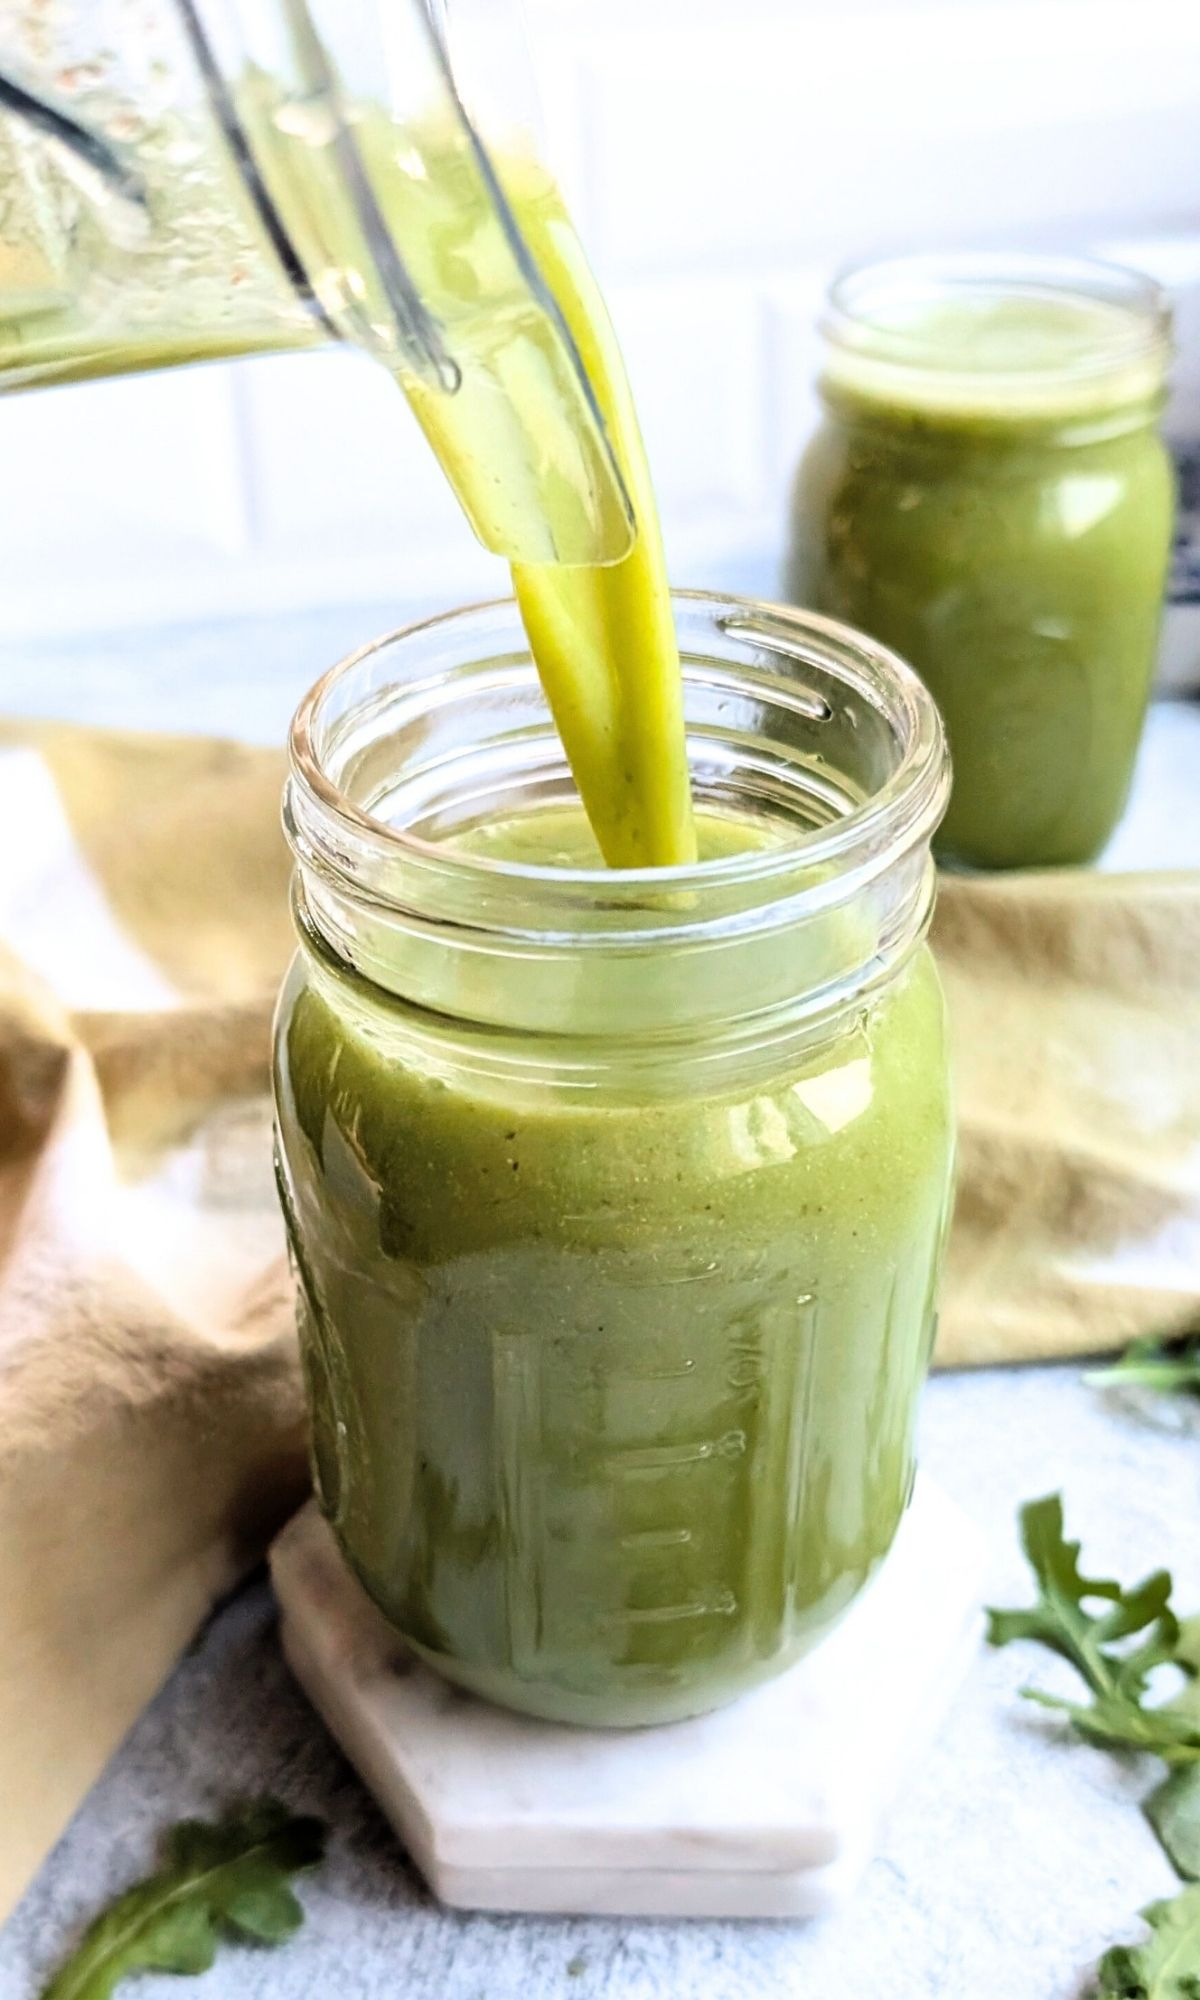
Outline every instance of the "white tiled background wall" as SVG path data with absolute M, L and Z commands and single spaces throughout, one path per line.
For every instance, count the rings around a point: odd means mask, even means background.
M 1099 249 L 1151 267 L 1179 292 L 1183 345 L 1172 422 L 1200 432 L 1200 9 L 1188 0 L 549 0 L 530 0 L 553 151 L 621 332 L 651 451 L 676 581 L 769 589 L 783 538 L 788 478 L 813 417 L 814 315 L 829 272 L 850 258 L 944 243 L 1034 243 Z M 501 588 L 501 568 L 474 546 L 394 388 L 366 360 L 329 352 L 39 393 L 0 401 L 0 451 L 6 500 L 0 543 L 0 621 L 7 635 L 95 630 L 136 621 L 377 599 L 392 612 Z

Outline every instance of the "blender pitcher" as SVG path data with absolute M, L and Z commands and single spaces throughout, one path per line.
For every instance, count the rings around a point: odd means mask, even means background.
M 0 0 L 0 391 L 215 358 L 347 341 L 382 362 L 407 394 L 480 541 L 512 562 L 613 563 L 628 553 L 635 533 L 631 506 L 582 359 L 520 224 L 519 208 L 554 187 L 538 159 L 519 14 L 510 0 L 94 0 Z

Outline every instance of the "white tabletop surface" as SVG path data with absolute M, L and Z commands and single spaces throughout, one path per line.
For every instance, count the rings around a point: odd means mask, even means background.
M 328 1863 L 303 1891 L 310 1923 L 278 1953 L 231 1948 L 196 1990 L 227 2000 L 368 2000 L 694 2000 L 867 2000 L 1078 2000 L 1097 1955 L 1114 1939 L 1137 1935 L 1137 1909 L 1176 1884 L 1137 1807 L 1156 1771 L 1071 1741 L 1051 1719 L 1018 1700 L 1022 1681 L 1066 1685 L 1056 1664 L 1024 1647 L 981 1655 L 926 1764 L 896 1810 L 884 1847 L 850 1910 L 817 1923 L 554 1920 L 448 1914 L 430 1901 L 385 1824 L 291 1681 L 278 1649 L 272 1599 L 255 1581 L 220 1613 L 132 1734 L 0 1937 L 0 2000 L 29 2000 L 73 1929 L 148 1863 L 157 1831 L 176 1818 L 266 1789 L 327 1818 L 333 1833 Z M 1087 1385 L 1076 1367 L 1039 1367 L 936 1378 L 923 1406 L 923 1462 L 990 1538 L 992 1595 L 1001 1602 L 1023 1602 L 1029 1589 L 1014 1535 L 1021 1500 L 1061 1487 L 1090 1561 L 1129 1580 L 1162 1563 L 1174 1569 L 1183 1608 L 1200 1604 L 1200 1405 L 1128 1405 Z M 295 699 L 316 672 L 373 628 L 344 614 L 272 625 L 231 624 L 0 654 L 0 710 L 150 728 L 204 729 L 278 742 Z M 1151 717 L 1131 809 L 1107 859 L 1108 866 L 1200 865 L 1200 707 L 1162 704 Z M 179 1980 L 149 1976 L 135 1990 L 147 2000 L 182 2000 Z

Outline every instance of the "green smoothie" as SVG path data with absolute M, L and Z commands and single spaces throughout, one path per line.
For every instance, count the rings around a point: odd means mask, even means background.
M 834 346 L 822 387 L 828 417 L 803 459 L 796 486 L 788 595 L 869 632 L 910 660 L 932 690 L 946 723 L 956 782 L 937 848 L 945 859 L 982 868 L 1086 863 L 1104 846 L 1123 810 L 1150 692 L 1171 536 L 1173 497 L 1168 458 L 1156 431 L 1165 354 L 1150 339 L 1139 357 L 1130 312 L 1095 298 L 1006 293 L 982 286 L 953 303 L 912 309 L 901 330 L 908 345 L 900 362 L 886 345 Z
M 542 1042 L 505 1064 L 485 1030 L 408 1006 L 351 975 L 309 937 L 284 991 L 277 1038 L 280 1183 L 297 1272 L 319 1495 L 346 1555 L 386 1617 L 451 1680 L 523 1711 L 577 1723 L 650 1723 L 702 1712 L 774 1673 L 822 1636 L 887 1552 L 912 1486 L 915 1403 L 929 1353 L 952 1148 L 940 989 L 924 946 L 875 1000 L 845 1011 L 781 1066 L 765 1054 L 753 1079 L 728 1084 L 700 1041 L 669 1062 L 616 1040 L 585 1089 L 571 1041 Z M 469 844 L 488 857 L 577 867 L 594 852 L 579 810 L 482 827 Z M 764 841 L 763 834 L 706 815 L 699 829 L 705 857 Z

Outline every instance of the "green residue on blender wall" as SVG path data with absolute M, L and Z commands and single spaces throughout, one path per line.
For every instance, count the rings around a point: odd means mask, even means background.
M 264 184 L 314 293 L 307 309 L 268 246 L 244 185 L 206 126 L 175 116 L 140 128 L 128 147 L 147 197 L 141 210 L 102 188 L 83 200 L 12 121 L 0 121 L 21 203 L 20 230 L 6 228 L 0 268 L 0 388 L 59 382 L 316 343 L 339 333 L 371 349 L 391 369 L 482 540 L 514 556 L 513 579 L 533 655 L 602 857 L 613 867 L 680 864 L 696 858 L 683 722 L 680 667 L 654 496 L 623 361 L 603 302 L 556 184 L 533 155 L 509 147 L 495 165 L 510 211 L 551 303 L 539 300 L 467 131 L 444 119 L 400 124 L 373 106 L 340 105 L 341 120 L 282 96 L 269 78 L 248 71 L 236 99 Z M 378 254 L 346 192 L 347 142 L 446 364 L 437 380 L 391 331 Z

